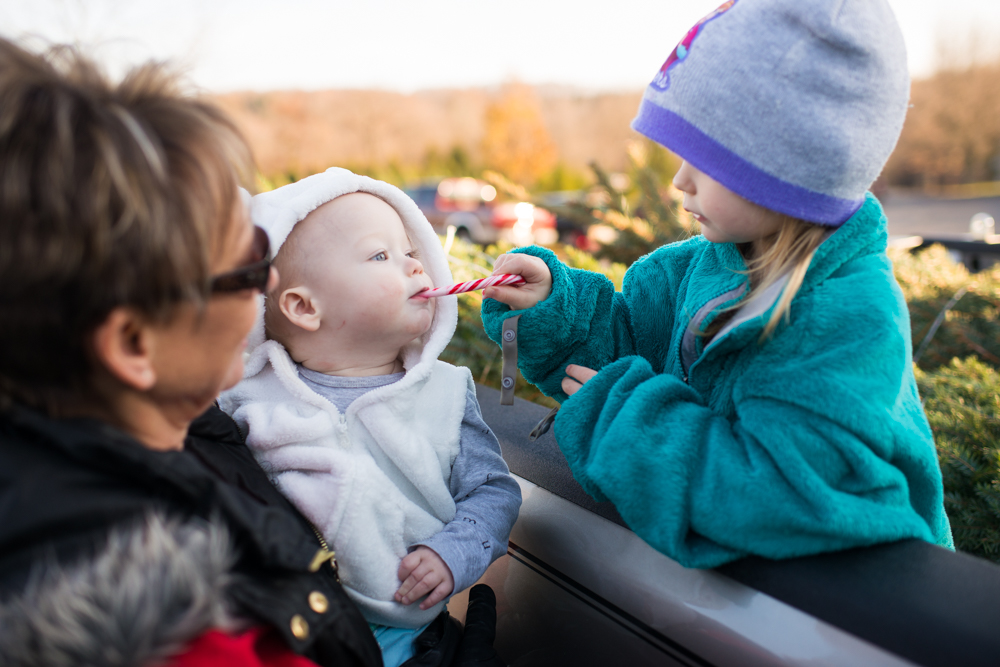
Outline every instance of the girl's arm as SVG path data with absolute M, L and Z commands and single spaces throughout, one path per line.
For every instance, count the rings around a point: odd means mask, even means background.
M 933 455 L 901 448 L 889 429 L 881 434 L 876 423 L 866 430 L 856 424 L 871 418 L 905 422 L 910 416 L 881 410 L 889 404 L 863 406 L 863 399 L 838 396 L 845 419 L 808 406 L 810 401 L 748 393 L 739 402 L 734 422 L 709 410 L 699 393 L 673 375 L 654 373 L 647 360 L 630 356 L 613 363 L 585 382 L 563 406 L 555 421 L 556 437 L 575 477 L 595 499 L 612 501 L 628 525 L 653 547 L 689 567 L 713 567 L 751 553 L 777 559 L 915 537 L 930 541 L 947 526 L 933 526 L 915 510 L 919 499 L 930 507 L 941 504 L 939 475 Z M 777 372 L 768 382 L 792 384 L 791 374 Z
M 522 275 L 529 284 L 519 287 L 491 288 L 484 293 L 482 316 L 485 330 L 492 340 L 501 345 L 503 320 L 521 314 L 518 326 L 518 349 L 519 367 L 527 380 L 558 401 L 567 399 L 561 385 L 567 365 L 574 364 L 599 369 L 618 358 L 636 353 L 631 317 L 625 298 L 615 291 L 613 283 L 601 274 L 567 267 L 549 250 L 535 246 L 517 249 L 498 259 L 495 269 L 499 272 L 513 272 Z

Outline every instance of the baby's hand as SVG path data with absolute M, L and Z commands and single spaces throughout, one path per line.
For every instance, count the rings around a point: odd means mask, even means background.
M 519 253 L 502 255 L 495 261 L 493 274 L 518 274 L 525 280 L 525 284 L 514 286 L 490 287 L 484 290 L 483 297 L 496 299 L 516 310 L 531 308 L 548 297 L 551 291 L 552 281 L 551 272 L 544 261 L 534 256 Z
M 403 558 L 398 573 L 398 578 L 403 582 L 395 595 L 395 601 L 408 605 L 425 595 L 430 593 L 419 608 L 425 611 L 450 595 L 454 587 L 454 580 L 450 569 L 436 552 L 426 546 L 418 546 L 415 550 Z

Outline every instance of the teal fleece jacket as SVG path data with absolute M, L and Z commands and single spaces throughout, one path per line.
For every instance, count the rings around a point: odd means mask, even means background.
M 546 260 L 554 279 L 550 296 L 530 309 L 515 312 L 496 300 L 485 300 L 481 314 L 488 335 L 499 345 L 503 319 L 518 314 L 519 367 L 526 379 L 563 404 L 554 425 L 556 439 L 579 483 L 598 501 L 612 501 L 627 524 L 649 544 L 687 567 L 709 568 L 751 554 L 779 559 L 917 537 L 953 549 L 934 442 L 918 396 L 912 368 L 909 315 L 886 253 L 886 221 L 879 202 L 870 194 L 861 209 L 818 248 L 785 322 L 762 344 L 759 339 L 775 305 L 706 343 L 698 334 L 724 309 L 746 296 L 745 264 L 735 244 L 715 244 L 700 236 L 661 248 L 635 262 L 627 272 L 621 294 L 603 275 L 566 267 L 550 251 L 535 246 L 517 250 Z M 599 373 L 570 398 L 559 387 L 568 363 L 599 369 Z

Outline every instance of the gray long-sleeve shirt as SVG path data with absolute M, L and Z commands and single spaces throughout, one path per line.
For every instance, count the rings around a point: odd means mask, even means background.
M 502 458 L 497 438 L 483 420 L 475 393 L 470 391 L 467 398 L 460 436 L 460 450 L 452 466 L 449 490 L 456 503 L 456 516 L 438 533 L 427 540 L 410 546 L 411 550 L 421 545 L 433 549 L 449 567 L 454 579 L 454 592 L 459 592 L 475 583 L 491 563 L 506 552 L 510 531 L 517 517 L 521 501 L 520 489 Z M 403 379 L 404 373 L 363 377 L 330 376 L 307 369 L 298 365 L 299 375 L 310 388 L 331 402 L 343 413 L 356 398 L 374 389 Z

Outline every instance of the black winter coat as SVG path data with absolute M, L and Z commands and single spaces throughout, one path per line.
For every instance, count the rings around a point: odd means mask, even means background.
M 309 522 L 275 489 L 243 443 L 235 422 L 214 406 L 192 424 L 183 451 L 156 452 L 146 448 L 122 432 L 94 419 L 52 419 L 17 405 L 0 414 L 0 599 L 14 599 L 24 591 L 34 565 L 67 565 L 91 558 L 106 546 L 110 532 L 142 522 L 153 511 L 183 522 L 222 523 L 235 547 L 231 574 L 236 582 L 226 588 L 227 601 L 239 616 L 274 627 L 293 650 L 322 665 L 373 666 L 382 664 L 379 649 L 367 625 L 338 582 L 333 564 L 328 560 L 316 569 L 320 543 Z

